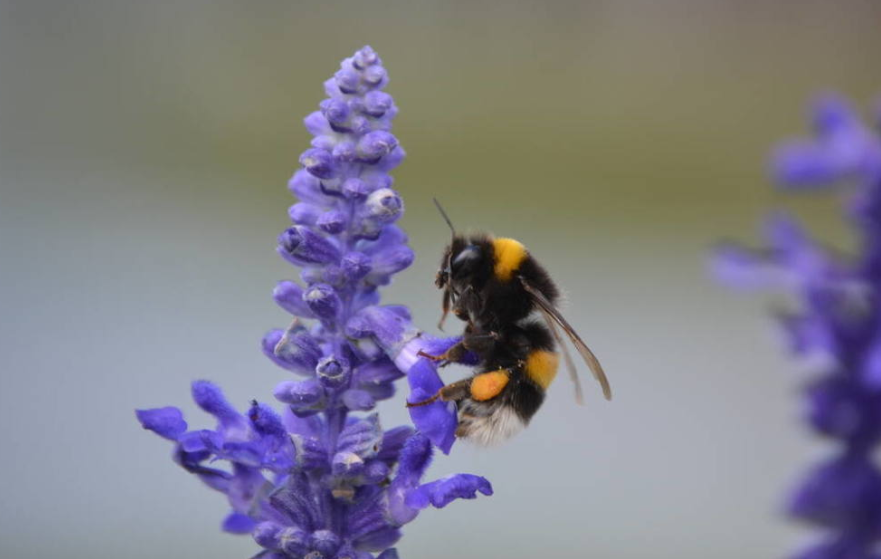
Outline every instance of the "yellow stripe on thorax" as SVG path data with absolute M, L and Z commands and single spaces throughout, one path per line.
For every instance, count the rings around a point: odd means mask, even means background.
M 559 361 L 559 357 L 556 353 L 542 350 L 534 350 L 528 356 L 526 362 L 525 371 L 527 376 L 540 387 L 546 390 L 554 379 L 556 375 Z
M 527 256 L 526 248 L 519 242 L 513 239 L 507 238 L 498 238 L 493 240 L 493 244 L 495 255 L 495 259 L 494 272 L 497 278 L 503 281 L 509 281 L 513 273 L 518 270 L 520 266 Z

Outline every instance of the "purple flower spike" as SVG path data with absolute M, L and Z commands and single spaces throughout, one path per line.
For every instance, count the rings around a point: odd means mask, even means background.
M 448 454 L 455 439 L 457 423 L 455 404 L 439 402 L 409 410 L 416 429 L 406 426 L 384 430 L 377 414 L 365 415 L 395 394 L 395 381 L 407 375 L 413 402 L 432 397 L 442 385 L 434 363 L 418 356 L 419 350 L 440 354 L 458 340 L 431 339 L 414 326 L 407 307 L 380 304 L 379 289 L 415 260 L 404 232 L 395 224 L 404 213 L 404 203 L 389 174 L 406 155 L 390 128 L 397 111 L 393 98 L 383 90 L 389 78 L 377 54 L 366 46 L 354 54 L 324 86 L 328 96 L 303 122 L 314 138 L 299 159 L 301 166 L 288 181 L 288 188 L 299 200 L 287 210 L 292 224 L 279 235 L 276 251 L 299 270 L 300 281 L 280 280 L 273 292 L 274 301 L 294 318 L 286 329 L 272 329 L 262 338 L 262 351 L 273 363 L 295 375 L 278 382 L 272 392 L 283 413 L 254 400 L 243 413 L 226 399 L 218 387 L 204 380 L 192 384 L 195 403 L 218 421 L 215 430 L 189 430 L 179 409 L 171 407 L 136 411 L 142 426 L 175 443 L 174 461 L 227 498 L 230 508 L 221 525 L 225 532 L 250 535 L 263 550 L 254 556 L 263 559 L 398 559 L 393 545 L 402 537 L 401 527 L 430 505 L 441 509 L 453 500 L 493 494 L 487 479 L 463 473 L 421 484 L 435 447 Z
M 788 293 L 798 304 L 777 314 L 793 354 L 809 360 L 820 374 L 804 387 L 803 418 L 818 435 L 838 441 L 843 448 L 814 469 L 800 482 L 788 502 L 790 516 L 824 529 L 824 539 L 793 557 L 808 559 L 879 559 L 877 545 L 881 540 L 881 473 L 873 460 L 881 432 L 881 301 L 881 137 L 862 124 L 850 106 L 839 98 L 830 96 L 820 99 L 813 108 L 814 139 L 789 142 L 776 149 L 772 162 L 772 175 L 784 188 L 828 188 L 841 181 L 856 183 L 847 210 L 862 238 L 858 255 L 838 255 L 812 240 L 793 219 L 777 214 L 766 226 L 769 250 L 751 251 L 728 244 L 715 255 L 713 267 L 718 277 L 736 287 L 771 288 Z

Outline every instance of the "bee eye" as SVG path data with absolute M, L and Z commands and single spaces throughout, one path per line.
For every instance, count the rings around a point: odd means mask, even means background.
M 453 258 L 451 265 L 451 274 L 460 278 L 471 274 L 476 268 L 477 263 L 481 255 L 480 249 L 474 245 L 468 245 Z

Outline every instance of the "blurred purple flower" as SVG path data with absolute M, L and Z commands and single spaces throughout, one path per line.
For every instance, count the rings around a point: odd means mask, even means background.
M 342 62 L 340 70 L 324 84 L 328 98 L 304 122 L 314 138 L 288 185 L 299 201 L 288 209 L 293 225 L 279 235 L 277 250 L 283 258 L 299 268 L 303 285 L 286 279 L 277 285 L 272 295 L 279 306 L 295 317 L 288 328 L 269 331 L 262 340 L 263 351 L 272 362 L 298 376 L 275 386 L 274 397 L 286 407 L 281 415 L 256 400 L 244 414 L 229 404 L 217 386 L 203 380 L 192 384 L 195 403 L 218 420 L 215 430 L 190 430 L 179 409 L 172 407 L 136 411 L 142 426 L 175 443 L 174 460 L 210 487 L 227 495 L 231 511 L 222 524 L 225 532 L 250 533 L 263 549 L 260 558 L 361 559 L 398 557 L 393 547 L 401 534 L 400 527 L 430 505 L 440 509 L 456 499 L 493 494 L 489 482 L 480 476 L 458 474 L 425 484 L 420 482 L 431 460 L 433 444 L 448 454 L 455 438 L 456 416 L 453 405 L 440 402 L 411 410 L 416 430 L 406 426 L 383 431 L 376 413 L 360 418 L 351 414 L 373 410 L 377 402 L 394 396 L 394 381 L 407 374 L 415 400 L 434 393 L 442 385 L 434 364 L 418 355 L 420 350 L 438 354 L 457 341 L 432 339 L 416 329 L 405 306 L 379 306 L 377 289 L 414 261 L 405 233 L 395 224 L 405 209 L 388 172 L 401 162 L 405 154 L 390 129 L 397 110 L 392 98 L 382 91 L 388 79 L 379 57 L 367 46 Z M 218 460 L 228 463 L 224 468 L 213 466 Z
M 791 516 L 824 529 L 822 539 L 794 556 L 801 559 L 878 559 L 877 545 L 881 539 L 881 474 L 873 458 L 881 433 L 881 136 L 865 125 L 843 100 L 829 95 L 816 102 L 813 112 L 815 137 L 807 141 L 791 141 L 779 147 L 772 158 L 772 173 L 783 189 L 826 188 L 843 181 L 854 185 L 847 210 L 860 235 L 861 245 L 857 256 L 839 254 L 811 239 L 791 217 L 774 215 L 767 226 L 768 250 L 758 252 L 731 245 L 720 247 L 711 264 L 720 280 L 738 288 L 769 288 L 788 293 L 798 304 L 796 309 L 780 313 L 779 320 L 793 353 L 820 368 L 820 375 L 807 383 L 804 400 L 804 419 L 819 435 L 840 441 L 843 448 L 814 468 L 797 485 L 786 508 Z

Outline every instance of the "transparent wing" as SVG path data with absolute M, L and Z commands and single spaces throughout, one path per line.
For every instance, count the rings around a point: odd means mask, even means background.
M 553 318 L 540 307 L 539 307 L 550 329 L 552 334 L 561 350 L 570 378 L 573 383 L 576 403 L 579 405 L 584 405 L 584 400 L 583 391 L 576 368 L 570 353 L 561 336 Z
M 562 328 L 590 369 L 593 375 L 601 387 L 605 398 L 611 400 L 611 388 L 608 380 L 597 358 L 577 333 L 556 308 L 541 292 L 529 284 L 522 276 L 520 280 L 525 289 L 530 295 L 549 324 L 555 336 L 559 339 L 556 329 L 557 325 Z M 576 398 L 579 398 L 580 386 L 576 380 Z M 567 358 L 567 366 L 571 363 L 571 358 Z M 564 358 L 568 357 L 564 349 Z

